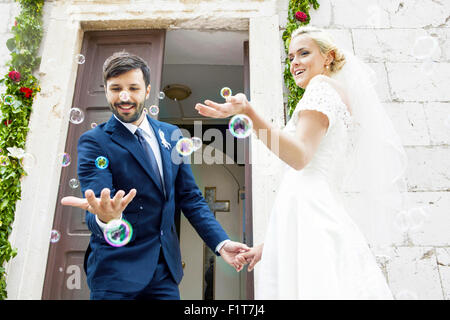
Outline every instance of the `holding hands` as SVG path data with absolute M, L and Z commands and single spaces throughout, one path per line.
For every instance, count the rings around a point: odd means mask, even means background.
M 257 246 L 250 249 L 249 251 L 238 254 L 235 258 L 235 262 L 234 263 L 239 267 L 235 269 L 238 271 L 238 272 L 242 270 L 243 266 L 244 265 L 249 263 L 248 269 L 248 272 L 251 272 L 256 264 L 256 263 L 260 261 L 262 254 L 264 244 L 262 244 Z

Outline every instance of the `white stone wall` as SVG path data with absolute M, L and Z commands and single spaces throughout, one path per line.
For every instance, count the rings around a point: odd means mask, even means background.
M 407 177 L 410 205 L 414 207 L 423 207 L 428 215 L 422 227 L 412 232 L 402 234 L 395 246 L 389 253 L 390 259 L 386 264 L 382 265 L 393 293 L 399 298 L 438 299 L 450 299 L 450 161 L 450 65 L 450 1 L 416 0 L 364 0 L 319 0 L 320 6 L 318 10 L 310 9 L 311 19 L 310 25 L 327 29 L 341 46 L 355 53 L 374 69 L 378 77 L 377 87 L 379 95 L 385 106 L 402 140 L 409 158 Z M 432 57 L 433 61 L 422 70 L 422 60 L 417 59 L 411 52 L 417 37 L 430 36 L 437 40 L 438 48 Z M 279 0 L 278 5 L 280 21 L 280 37 L 283 32 L 287 19 L 288 0 Z M 282 64 L 286 56 L 283 51 Z

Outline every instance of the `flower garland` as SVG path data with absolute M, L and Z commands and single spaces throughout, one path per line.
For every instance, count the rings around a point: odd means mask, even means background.
M 6 285 L 6 275 L 4 264 L 17 255 L 17 250 L 12 248 L 8 238 L 12 230 L 17 200 L 21 200 L 21 179 L 26 173 L 24 166 L 26 155 L 24 151 L 26 137 L 29 130 L 28 126 L 34 98 L 40 90 L 38 81 L 32 74 L 33 70 L 40 65 L 40 58 L 38 52 L 43 33 L 42 24 L 42 9 L 44 5 L 44 0 L 14 0 L 20 3 L 21 11 L 11 29 L 13 37 L 7 40 L 6 45 L 11 53 L 11 59 L 7 64 L 9 71 L 0 81 L 6 88 L 6 92 L 0 95 L 0 101 L 0 204 L 0 300 L 7 298 Z
M 319 3 L 315 0 L 289 0 L 288 16 L 288 20 L 285 31 L 283 33 L 282 37 L 284 44 L 286 54 L 288 54 L 290 39 L 292 32 L 300 26 L 309 24 L 310 20 L 309 10 L 311 4 L 315 10 L 319 8 Z M 290 117 L 298 102 L 301 98 L 305 90 L 297 86 L 290 71 L 290 62 L 287 56 L 285 62 L 284 77 L 285 85 L 289 92 L 287 107 Z

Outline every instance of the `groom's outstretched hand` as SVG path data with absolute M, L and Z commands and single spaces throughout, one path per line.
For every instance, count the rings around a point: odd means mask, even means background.
M 132 201 L 136 194 L 136 189 L 131 189 L 127 196 L 123 190 L 117 191 L 115 195 L 111 200 L 110 195 L 110 191 L 108 188 L 104 188 L 101 193 L 100 198 L 96 198 L 94 192 L 88 188 L 85 193 L 85 199 L 72 196 L 68 196 L 61 199 L 61 204 L 63 205 L 77 207 L 88 211 L 97 215 L 102 222 L 107 223 L 113 219 L 119 219 L 122 213 L 130 202 Z
M 235 260 L 235 258 L 238 254 L 246 252 L 250 250 L 250 249 L 247 245 L 237 242 L 231 241 L 227 241 L 223 246 L 219 251 L 219 252 L 221 256 L 225 261 L 226 262 L 233 267 L 238 271 L 242 270 L 242 266 Z

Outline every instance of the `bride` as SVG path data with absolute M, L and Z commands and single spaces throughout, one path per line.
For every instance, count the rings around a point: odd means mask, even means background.
M 249 263 L 248 272 L 260 261 L 255 299 L 393 299 L 391 292 L 371 250 L 368 243 L 388 246 L 395 231 L 393 217 L 402 204 L 402 179 L 406 165 L 406 157 L 402 145 L 373 88 L 374 72 L 352 54 L 337 47 L 325 31 L 310 27 L 301 27 L 292 33 L 289 49 L 290 70 L 297 85 L 306 90 L 284 129 L 280 130 L 264 119 L 242 93 L 227 98 L 226 103 L 220 104 L 209 100 L 194 106 L 201 115 L 217 118 L 224 118 L 236 114 L 245 114 L 252 119 L 254 132 L 258 136 L 263 129 L 268 137 L 263 141 L 285 164 L 282 180 L 275 199 L 264 243 L 245 253 L 240 254 L 236 259 L 242 269 L 243 265 Z M 367 224 L 358 225 L 350 218 L 356 214 Z

